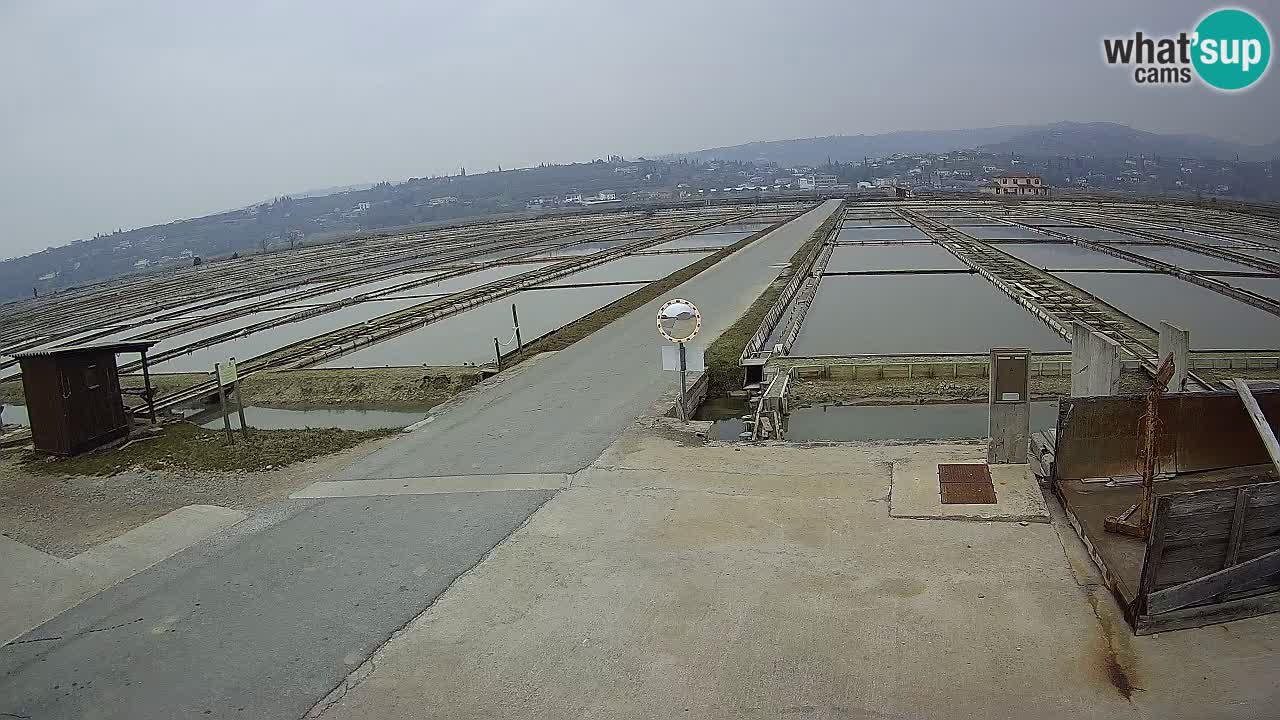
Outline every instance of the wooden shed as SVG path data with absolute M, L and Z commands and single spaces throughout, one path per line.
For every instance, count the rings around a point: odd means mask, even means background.
M 137 341 L 94 345 L 83 345 L 27 351 L 15 355 L 20 362 L 32 438 L 36 450 L 58 455 L 72 455 L 87 451 L 128 435 L 132 425 L 123 400 L 116 359 L 116 353 L 137 352 L 142 354 L 145 389 L 140 393 L 155 419 L 151 406 L 153 397 L 145 353 L 156 341 Z

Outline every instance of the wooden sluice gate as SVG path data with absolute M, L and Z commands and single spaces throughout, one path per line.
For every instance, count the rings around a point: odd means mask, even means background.
M 1061 500 L 1068 517 L 1138 635 L 1201 626 L 1280 610 L 1280 451 L 1273 432 L 1280 424 L 1280 390 L 1249 390 L 1247 383 L 1231 391 L 1065 398 L 1060 402 L 1057 426 L 1051 443 L 1032 454 L 1047 459 L 1053 490 Z

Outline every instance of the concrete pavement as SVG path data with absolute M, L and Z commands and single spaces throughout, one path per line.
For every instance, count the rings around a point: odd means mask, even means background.
M 327 720 L 434 718 L 859 718 L 1253 718 L 1273 716 L 1280 693 L 1280 615 L 1135 639 L 1079 549 L 1068 557 L 1057 533 L 1073 531 L 1049 524 L 892 518 L 887 504 L 896 469 L 923 462 L 984 460 L 983 445 L 855 445 L 840 447 L 696 447 L 663 431 L 642 429 L 628 434 L 375 656 L 358 683 L 319 716 Z
M 332 482 L 256 514 L 231 529 L 91 598 L 0 650 L 0 716 L 130 718 L 217 717 L 298 717 L 337 686 L 379 645 L 420 612 L 565 484 L 565 476 L 589 464 L 641 413 L 678 381 L 659 369 L 654 305 L 638 310 L 547 361 L 534 362 L 476 392 L 469 392 L 418 430 L 395 440 L 338 477 L 358 483 Z M 839 204 L 831 201 L 733 255 L 674 291 L 697 302 L 705 312 L 704 339 L 709 342 L 748 307 L 784 263 Z
M 0 653 L 0 715 L 37 718 L 299 718 L 370 654 L 553 495 L 548 491 L 512 491 L 499 493 L 458 493 L 389 498 L 342 498 L 302 505 L 278 522 L 206 554 L 198 546 L 156 569 L 60 616 Z
M 70 559 L 59 558 L 0 535 L 0 606 L 5 612 L 0 617 L 0 646 L 19 637 L 88 597 L 159 562 L 196 543 L 245 519 L 246 513 L 218 506 L 190 505 L 175 510 Z

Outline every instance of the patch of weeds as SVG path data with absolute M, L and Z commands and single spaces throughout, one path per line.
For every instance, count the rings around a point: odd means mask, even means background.
M 65 458 L 30 453 L 20 461 L 28 471 L 49 475 L 110 475 L 135 467 L 151 470 L 200 471 L 261 471 L 345 450 L 367 441 L 397 433 L 399 429 L 355 430 L 333 429 L 250 430 L 248 443 L 237 431 L 234 445 L 226 445 L 223 430 L 209 430 L 187 423 L 174 423 L 165 426 L 155 435 L 143 436 L 119 446 Z

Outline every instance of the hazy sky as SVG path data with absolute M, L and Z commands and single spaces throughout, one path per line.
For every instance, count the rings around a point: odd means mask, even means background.
M 1249 93 L 1225 96 L 1197 86 L 1158 90 L 1136 88 L 1127 72 L 1102 65 L 1101 36 L 1189 29 L 1213 4 L 1180 1 L 1127 2 L 972 1 L 857 2 L 661 0 L 394 2 L 237 2 L 0 0 L 0 257 L 15 256 L 119 227 L 128 228 L 229 209 L 290 191 L 442 173 L 590 159 L 614 153 L 635 156 L 768 139 L 1073 120 L 1108 120 L 1154 131 L 1199 132 L 1246 142 L 1271 142 L 1280 137 L 1280 80 L 1274 71 Z M 1280 1 L 1244 4 L 1262 16 L 1277 35 Z

